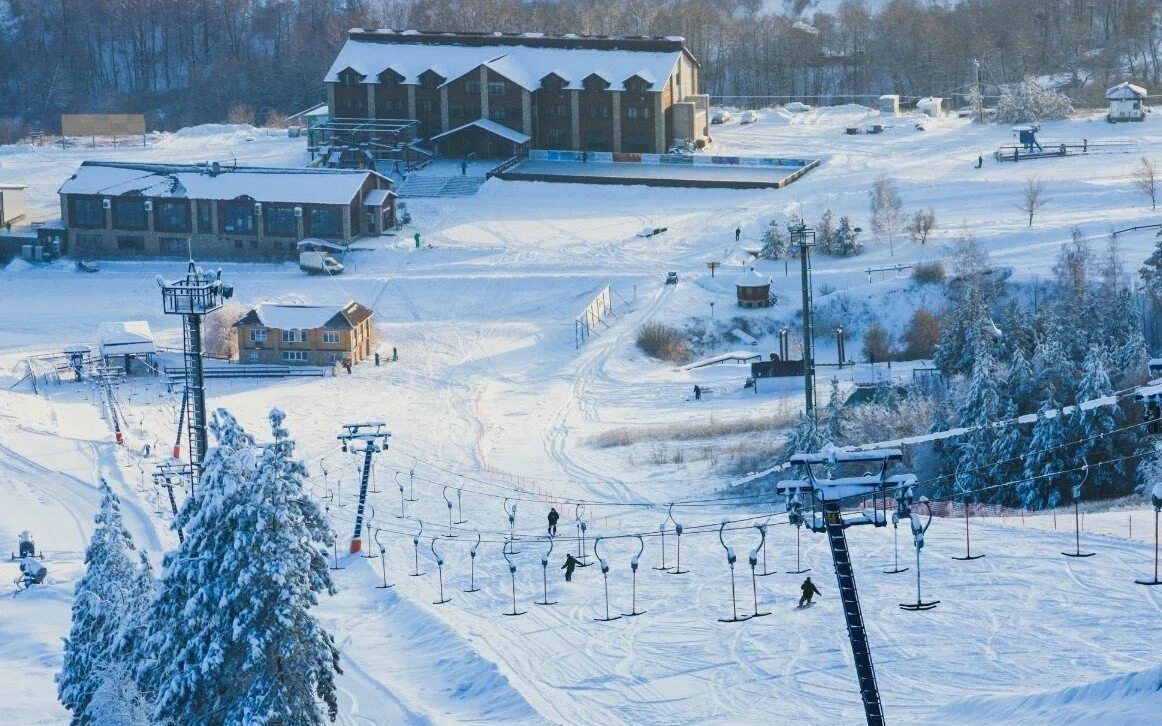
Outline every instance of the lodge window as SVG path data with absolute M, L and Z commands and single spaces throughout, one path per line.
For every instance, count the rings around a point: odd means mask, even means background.
M 418 101 L 418 108 L 420 112 L 430 113 L 435 110 L 435 101 L 428 99 Z
M 132 230 L 143 230 L 147 228 L 147 219 L 145 207 L 145 200 L 115 199 L 113 203 L 114 221 L 114 228 Z
M 465 83 L 465 91 L 466 93 L 475 95 L 480 93 L 480 83 L 477 81 L 469 81 Z
M 487 85 L 489 95 L 504 95 L 506 92 L 506 84 L 502 82 L 489 82 Z
M 639 116 L 639 108 L 631 106 L 627 108 L 627 117 L 631 119 L 637 119 Z
M 78 252 L 87 253 L 96 253 L 102 248 L 102 236 L 98 234 L 75 234 L 74 239 Z
M 490 108 L 489 113 L 489 119 L 499 121 L 509 118 L 509 109 L 505 107 L 499 107 L 497 108 Z
M 341 235 L 341 217 L 338 210 L 325 207 L 315 207 L 310 209 L 308 218 L 309 226 L 309 232 L 313 235 L 325 237 L 336 237 Z
M 205 234 L 213 234 L 213 211 L 212 202 L 208 201 L 197 201 L 198 227 L 198 232 Z
M 264 230 L 267 234 L 291 236 L 297 234 L 297 221 L 294 215 L 294 207 L 289 205 L 266 205 L 264 209 L 265 217 L 265 226 Z
M 552 115 L 559 117 L 565 117 L 569 115 L 568 108 L 564 105 L 554 105 L 552 108 Z
M 606 141 L 606 134 L 604 130 L 589 130 L 586 136 L 588 143 L 593 145 L 604 144 Z
M 159 237 L 159 254 L 164 256 L 183 257 L 187 256 L 189 250 L 186 238 L 176 237 Z
M 641 132 L 631 132 L 627 134 L 627 150 L 633 152 L 644 152 L 649 150 L 650 143 L 650 138 L 648 134 Z
M 606 106 L 591 106 L 589 109 L 589 116 L 594 119 L 599 118 L 610 118 L 610 109 Z
M 283 343 L 302 343 L 306 342 L 306 330 L 302 329 L 283 329 L 281 335 L 281 339 Z
M 304 362 L 308 360 L 308 351 L 282 351 L 281 355 L 284 361 L 291 361 Z
M 338 331 L 323 331 L 322 336 L 322 343 L 327 344 L 339 344 L 341 341 L 341 333 Z
M 154 201 L 155 225 L 158 231 L 173 232 L 190 232 L 190 218 L 188 202 L 182 201 L 162 201 Z
M 145 239 L 141 236 L 117 236 L 117 250 L 125 252 L 145 252 Z
M 268 333 L 267 329 L 263 328 L 258 328 L 254 329 L 251 329 L 249 335 L 251 343 L 264 343 L 267 341 Z
M 558 128 L 549 128 L 547 134 L 547 138 L 550 145 L 558 145 L 563 141 L 565 134 L 564 129 Z
M 223 228 L 226 233 L 239 234 L 254 234 L 254 209 L 252 204 L 248 203 L 240 204 L 229 204 L 225 206 L 225 213 L 223 223 Z
M 88 228 L 103 228 L 106 223 L 105 211 L 102 200 L 97 198 L 89 198 L 73 197 L 72 202 L 72 226 Z

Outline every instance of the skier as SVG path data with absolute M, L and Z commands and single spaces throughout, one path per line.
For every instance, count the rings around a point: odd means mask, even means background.
M 982 168 L 983 164 L 983 156 L 978 154 L 978 158 L 977 163 L 975 168 L 979 169 Z
M 740 226 L 737 226 L 735 230 L 735 240 L 737 244 L 740 240 L 741 230 Z
M 702 389 L 699 385 L 695 384 L 694 387 L 694 396 L 696 401 L 701 400 L 702 393 Z
M 557 523 L 560 516 L 555 507 L 552 507 L 547 517 L 548 523 L 548 534 L 551 536 L 556 536 L 557 532 Z
M 380 354 L 378 351 L 374 353 L 374 363 L 376 367 L 380 366 Z
M 570 552 L 567 556 L 565 563 L 562 567 L 566 572 L 565 577 L 566 582 L 571 582 L 575 569 L 578 566 L 579 562 Z
M 801 585 L 802 595 L 799 601 L 798 607 L 802 608 L 812 605 L 812 599 L 814 595 L 818 595 L 822 598 L 822 593 L 816 588 L 809 575 Z
M 466 175 L 467 163 L 466 161 L 462 161 L 460 167 L 461 165 L 461 173 L 462 175 Z

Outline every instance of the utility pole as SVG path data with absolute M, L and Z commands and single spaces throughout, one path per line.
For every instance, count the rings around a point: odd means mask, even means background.
M 810 252 L 815 243 L 815 230 L 807 228 L 804 223 L 790 231 L 791 243 L 797 245 L 800 252 L 803 319 L 803 356 L 806 416 L 817 422 L 815 399 L 815 367 L 813 337 L 811 272 Z
M 156 279 L 162 290 L 164 313 L 183 316 L 184 396 L 184 411 L 188 434 L 191 494 L 197 484 L 208 445 L 201 328 L 202 317 L 221 307 L 224 301 L 233 296 L 233 288 L 221 282 L 221 271 L 206 273 L 190 259 L 185 278 L 166 282 L 159 274 Z
M 341 441 L 343 451 L 364 452 L 364 458 L 354 532 L 349 551 L 352 555 L 361 551 L 361 540 L 364 514 L 369 482 L 374 454 L 387 449 L 387 439 L 390 435 L 384 422 L 368 422 L 370 423 L 345 424 L 341 427 L 345 430 L 336 437 Z M 364 443 L 362 450 L 352 447 L 360 442 Z

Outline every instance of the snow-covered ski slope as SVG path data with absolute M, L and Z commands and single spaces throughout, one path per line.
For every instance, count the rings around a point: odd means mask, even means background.
M 812 222 L 828 207 L 867 229 L 867 188 L 880 172 L 898 177 L 906 209 L 934 208 L 941 226 L 926 247 L 898 239 L 894 257 L 866 231 L 867 253 L 851 260 L 815 259 L 819 304 L 845 295 L 892 327 L 939 294 L 891 278 L 868 284 L 866 267 L 945 258 L 953 236 L 968 227 L 1019 282 L 1047 276 L 1057 249 L 1076 225 L 1100 244 L 1109 230 L 1158 220 L 1128 182 L 1135 154 L 997 164 L 988 151 L 1011 138 L 1008 129 L 947 119 L 917 131 L 908 117 L 880 136 L 847 136 L 842 131 L 867 113 L 849 106 L 796 115 L 767 111 L 757 125 L 714 127 L 720 152 L 821 157 L 824 165 L 785 190 L 744 192 L 488 182 L 474 198 L 409 201 L 416 229 L 363 244 L 339 279 L 307 278 L 292 264 L 222 264 L 244 306 L 268 300 L 334 303 L 353 298 L 375 307 L 383 345 L 398 347 L 400 361 L 319 380 L 209 383 L 211 405 L 228 407 L 260 437 L 271 405 L 284 409 L 314 483 L 343 539 L 351 534 L 357 463 L 333 439 L 341 422 L 383 419 L 393 431 L 390 450 L 378 458 L 373 505 L 393 589 L 381 590 L 380 560 L 340 556 L 339 593 L 319 608 L 344 650 L 343 723 L 506 722 L 526 723 L 861 722 L 862 711 L 824 538 L 803 535 L 803 560 L 825 596 L 817 607 L 795 611 L 794 532 L 773 516 L 766 561 L 778 574 L 758 579 L 760 605 L 773 615 L 733 626 L 716 622 L 730 611 L 730 582 L 716 523 L 770 513 L 768 508 L 708 502 L 673 510 L 684 526 L 681 576 L 660 572 L 660 541 L 647 535 L 636 587 L 640 617 L 599 624 L 605 601 L 598 567 L 582 568 L 567 586 L 558 568 L 573 540 L 557 542 L 548 571 L 551 606 L 540 606 L 545 504 L 540 493 L 592 501 L 583 511 L 609 562 L 610 610 L 630 610 L 630 560 L 638 541 L 613 535 L 657 532 L 669 501 L 712 498 L 725 483 L 730 442 L 668 440 L 665 432 L 687 424 L 792 414 L 798 406 L 797 380 L 744 391 L 745 368 L 731 364 L 675 371 L 634 349 L 635 330 L 645 322 L 680 323 L 693 316 L 742 314 L 791 317 L 799 289 L 794 264 L 759 263 L 781 301 L 773 310 L 745 312 L 733 308 L 733 284 L 771 216 L 801 211 Z M 1072 532 L 1012 522 L 974 524 L 973 549 L 989 556 L 962 564 L 963 522 L 936 520 L 923 554 L 924 593 L 942 603 L 923 615 L 896 608 L 915 596 L 914 570 L 891 576 L 892 532 L 857 528 L 848 534 L 886 712 L 891 722 L 1154 723 L 1159 703 L 1156 632 L 1162 593 L 1132 583 L 1149 572 L 1148 513 L 1140 512 L 1130 541 L 1116 528 L 1081 535 L 1093 558 L 1068 560 Z M 14 263 L 0 275 L 0 544 L 29 528 L 49 554 L 47 586 L 0 602 L 0 665 L 11 684 L 0 704 L 0 723 L 64 723 L 52 680 L 96 500 L 95 479 L 103 474 L 126 500 L 127 519 L 140 544 L 156 555 L 177 543 L 148 476 L 172 444 L 178 400 L 156 380 L 130 380 L 117 389 L 127 421 L 126 447 L 116 447 L 92 388 L 67 382 L 36 395 L 18 381 L 24 356 L 94 339 L 99 322 L 143 318 L 171 346 L 181 339 L 176 320 L 162 315 L 155 274 L 175 275 L 181 261 L 105 262 L 98 274 Z M 55 188 L 86 158 L 303 164 L 302 141 L 230 126 L 167 135 L 144 149 L 0 148 L 0 180 L 29 182 L 34 218 L 56 217 Z M 1162 140 L 1162 121 L 1111 127 L 1094 117 L 1045 125 L 1044 140 L 1135 138 L 1148 156 Z M 572 319 L 606 283 L 614 289 L 616 318 L 575 351 Z M 508 568 L 500 553 L 505 496 L 522 497 L 517 511 L 517 618 L 500 615 L 512 606 Z M 739 555 L 739 612 L 751 612 L 754 598 L 744 554 L 759 543 L 757 530 L 727 531 Z M 1030 230 L 1015 204 L 1029 175 L 1042 177 L 1051 200 Z M 414 520 L 401 520 L 397 478 L 406 485 L 414 468 L 416 496 L 407 513 L 426 522 L 419 550 L 420 577 L 412 577 Z M 618 427 L 649 427 L 656 437 L 630 447 L 596 448 L 592 437 Z M 465 523 L 449 539 L 443 486 L 462 487 Z M 1122 236 L 1122 251 L 1131 270 L 1153 249 L 1152 231 Z M 445 560 L 444 585 L 453 602 L 438 606 L 431 535 Z M 479 529 L 484 539 L 476 559 L 477 592 L 467 594 L 470 548 Z M 562 506 L 561 535 L 573 537 L 573 506 Z M 900 562 L 915 567 L 909 536 L 900 536 Z M 711 390 L 699 403 L 687 399 L 695 382 Z M 636 238 L 643 227 L 669 227 L 661 236 Z M 667 565 L 676 555 L 672 527 L 666 537 Z M 681 275 L 677 287 L 662 284 L 671 269 Z M 414 230 L 432 248 L 411 248 Z M 706 261 L 727 263 L 710 278 Z

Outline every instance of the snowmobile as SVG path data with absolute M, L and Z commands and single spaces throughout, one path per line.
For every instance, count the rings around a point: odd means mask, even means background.
M 18 535 L 18 552 L 10 555 L 11 561 L 39 556 L 43 557 L 43 551 L 39 555 L 34 542 L 29 531 L 25 530 Z

